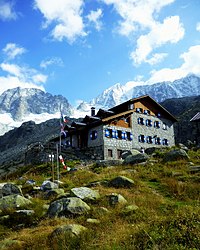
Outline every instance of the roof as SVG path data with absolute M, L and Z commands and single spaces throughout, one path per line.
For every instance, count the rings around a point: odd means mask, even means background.
M 114 112 L 110 110 L 99 109 L 99 110 L 96 115 L 97 117 L 101 118 L 101 119 L 109 116 L 114 114 Z
M 195 122 L 200 121 L 200 112 L 199 112 L 189 121 L 191 122 Z
M 120 110 L 124 108 L 128 108 L 130 104 L 134 104 L 134 103 L 143 99 L 146 99 L 150 101 L 165 113 L 172 121 L 176 122 L 177 120 L 173 115 L 157 102 L 151 97 L 149 95 L 145 95 L 140 97 L 134 98 L 133 98 L 125 102 L 114 107 L 108 110 L 110 111 L 114 111 L 116 113 L 117 110 Z

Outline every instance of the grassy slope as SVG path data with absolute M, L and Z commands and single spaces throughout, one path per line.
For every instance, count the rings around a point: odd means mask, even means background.
M 62 180 L 64 183 L 63 188 L 67 191 L 74 187 L 82 186 L 94 181 L 105 180 L 109 180 L 118 175 L 123 175 L 133 179 L 135 182 L 135 187 L 128 189 L 117 189 L 110 187 L 99 186 L 95 188 L 99 190 L 102 198 L 96 203 L 91 205 L 92 208 L 89 214 L 75 218 L 47 219 L 41 217 L 42 206 L 50 201 L 43 200 L 41 197 L 32 199 L 34 203 L 33 207 L 36 211 L 36 225 L 16 230 L 12 225 L 0 225 L 0 235 L 2 242 L 8 241 L 13 239 L 17 242 L 7 249 L 44 249 L 83 249 L 88 250 L 99 249 L 103 250 L 140 249 L 200 249 L 200 209 L 199 205 L 200 193 L 200 174 L 190 174 L 188 171 L 188 163 L 183 161 L 163 164 L 160 158 L 157 162 L 150 162 L 145 165 L 111 167 L 99 169 L 90 168 L 79 170 L 71 174 L 63 173 Z M 78 238 L 71 239 L 67 238 L 57 241 L 51 241 L 49 236 L 54 229 L 60 225 L 69 223 L 77 223 L 87 227 L 89 230 Z M 120 206 L 110 207 L 107 200 L 106 195 L 113 192 L 120 193 L 127 199 L 129 205 L 135 204 L 139 207 L 135 212 L 129 213 L 123 212 L 124 207 Z M 48 171 L 41 172 L 42 166 L 24 175 L 28 178 L 37 180 L 37 183 L 41 183 L 49 175 Z M 200 164 L 200 151 L 196 152 L 190 150 L 189 154 L 193 163 Z M 100 224 L 90 224 L 85 220 L 88 218 L 96 218 L 100 220 Z M 111 212 L 102 215 L 99 208 L 105 206 Z

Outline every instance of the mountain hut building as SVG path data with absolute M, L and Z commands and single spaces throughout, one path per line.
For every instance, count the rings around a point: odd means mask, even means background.
M 173 124 L 177 121 L 175 117 L 148 95 L 147 95 L 129 100 L 108 110 L 99 109 L 95 115 L 95 108 L 91 108 L 91 116 L 86 115 L 81 122 L 74 122 L 70 125 L 65 125 L 65 130 L 67 133 L 67 138 L 65 138 L 65 144 L 69 147 L 77 149 L 86 149 L 92 153 L 95 157 L 95 159 L 114 160 L 121 158 L 121 153 L 125 150 L 139 149 L 139 150 L 151 147 L 167 147 L 175 145 L 174 132 Z

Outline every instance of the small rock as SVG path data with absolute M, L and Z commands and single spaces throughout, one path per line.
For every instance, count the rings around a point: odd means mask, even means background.
M 118 188 L 122 188 L 122 187 L 126 188 L 130 188 L 134 186 L 134 181 L 131 179 L 124 176 L 119 176 L 113 179 L 109 182 L 109 186 L 115 187 Z
M 135 155 L 130 155 L 125 158 L 123 164 L 136 164 L 140 163 L 145 162 L 149 159 L 149 156 L 145 153 L 139 153 Z
M 88 223 L 95 224 L 99 224 L 100 222 L 100 220 L 96 219 L 89 218 L 86 220 Z
M 44 181 L 41 186 L 42 187 L 40 187 L 42 191 L 50 190 L 55 189 L 56 189 L 58 188 L 58 184 L 50 181 Z
M 87 187 L 80 187 L 78 188 L 72 188 L 71 191 L 71 195 L 79 198 L 85 201 L 92 201 L 96 200 L 100 198 L 99 192 L 95 190 L 93 190 Z
M 69 197 L 71 198 L 64 198 L 54 201 L 51 203 L 47 212 L 47 215 L 50 217 L 74 215 L 80 215 L 85 213 L 89 211 L 90 209 L 90 207 L 83 201 L 79 198 L 73 197 Z
M 109 195 L 108 196 L 109 200 L 109 204 L 112 206 L 114 206 L 118 204 L 126 204 L 127 202 L 127 201 L 121 194 L 113 193 Z
M 0 197 L 7 196 L 11 195 L 16 194 L 23 196 L 21 189 L 16 185 L 12 183 L 4 183 L 0 185 Z
M 50 238 L 53 239 L 51 238 L 58 237 L 63 235 L 67 235 L 66 234 L 70 237 L 76 237 L 78 236 L 83 232 L 87 230 L 87 228 L 81 225 L 77 224 L 68 224 L 70 225 L 65 225 L 57 228 L 53 231 Z
M 0 208 L 1 210 L 10 209 L 14 208 L 14 209 L 30 205 L 32 202 L 29 200 L 19 195 L 18 195 L 14 194 L 16 195 L 11 195 L 3 197 L 0 200 Z
M 136 211 L 137 209 L 138 211 L 138 206 L 134 205 L 128 205 L 130 206 L 126 206 L 123 210 L 122 212 L 125 214 L 130 214 Z

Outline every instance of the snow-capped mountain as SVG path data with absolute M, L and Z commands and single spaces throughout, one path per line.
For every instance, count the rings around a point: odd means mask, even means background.
M 72 114 L 73 110 L 72 106 L 71 106 L 66 98 L 60 95 L 56 95 L 54 96 L 50 94 L 38 89 L 28 88 L 21 88 L 17 87 L 19 88 L 10 89 L 6 91 L 0 95 L 0 136 L 6 132 L 15 127 L 19 127 L 23 122 L 32 120 L 38 123 L 54 118 L 60 118 L 60 110 L 64 111 L 64 115 L 69 116 Z
M 54 118 L 60 118 L 60 107 L 62 110 L 64 115 L 76 118 L 83 117 L 86 115 L 90 115 L 91 109 L 94 105 L 97 111 L 99 108 L 108 109 L 132 98 L 148 94 L 157 101 L 160 102 L 170 98 L 177 98 L 189 96 L 195 96 L 200 95 L 200 77 L 192 74 L 172 82 L 163 82 L 150 85 L 143 85 L 140 83 L 129 82 L 124 85 L 118 83 L 107 89 L 101 94 L 88 103 L 84 101 L 81 102 L 78 107 L 72 107 L 66 98 L 60 95 L 55 96 L 38 89 L 27 89 L 17 88 L 8 90 L 0 95 L 0 136 L 14 127 L 19 127 L 23 122 L 32 120 L 38 123 Z
M 192 74 L 183 78 L 176 80 L 172 82 L 165 82 L 157 83 L 152 85 L 136 86 L 133 90 L 133 97 L 136 97 L 147 94 L 149 95 L 156 100 L 156 101 L 161 102 L 167 99 L 173 98 L 177 98 L 189 96 L 195 96 L 200 95 L 200 77 Z
M 101 94 L 88 103 L 84 102 L 84 101 L 77 107 L 76 112 L 89 112 L 92 106 L 94 106 L 98 111 L 99 108 L 108 109 L 118 104 L 126 101 L 132 98 L 132 93 L 134 85 L 130 82 L 126 83 L 128 84 L 122 85 L 119 83 L 116 84 L 107 89 Z
M 200 77 L 192 74 L 183 78 L 176 80 L 172 82 L 163 82 L 157 83 L 150 85 L 141 85 L 135 86 L 134 83 L 129 82 L 124 85 L 118 83 L 107 89 L 101 94 L 94 99 L 89 103 L 84 103 L 84 105 L 89 107 L 94 106 L 98 109 L 100 107 L 106 109 L 108 109 L 132 98 L 148 94 L 158 102 L 164 101 L 164 100 L 172 98 L 177 98 L 189 96 L 195 96 L 200 95 Z M 77 109 L 81 112 L 81 105 Z

